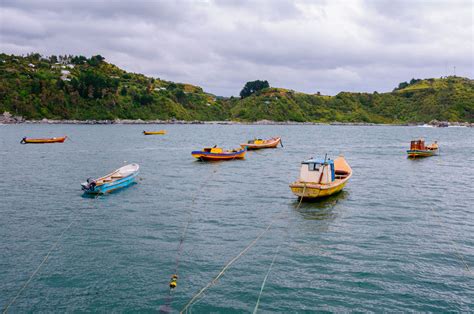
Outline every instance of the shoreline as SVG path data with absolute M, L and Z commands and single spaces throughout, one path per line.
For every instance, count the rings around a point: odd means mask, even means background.
M 0 125 L 17 124 L 62 124 L 85 125 L 104 125 L 119 124 L 142 125 L 160 124 L 165 125 L 186 125 L 190 124 L 194 125 L 198 124 L 207 125 L 322 125 L 345 126 L 413 126 L 436 127 L 474 127 L 474 123 L 462 122 L 452 122 L 432 120 L 428 123 L 380 123 L 358 122 L 307 122 L 285 121 L 273 121 L 269 120 L 249 121 L 215 121 L 185 120 L 152 120 L 130 119 L 100 120 L 91 119 L 89 120 L 72 120 L 62 119 L 58 120 L 54 119 L 28 120 L 20 116 L 13 116 L 4 114 L 2 118 L 0 114 Z

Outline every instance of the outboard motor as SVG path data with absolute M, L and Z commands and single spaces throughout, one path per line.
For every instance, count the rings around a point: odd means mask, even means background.
M 93 178 L 89 178 L 88 177 L 87 182 L 88 183 L 82 184 L 82 189 L 86 191 L 88 190 L 93 191 L 96 186 L 96 182 Z

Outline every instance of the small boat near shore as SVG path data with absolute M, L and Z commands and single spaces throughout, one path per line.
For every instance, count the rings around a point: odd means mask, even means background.
M 85 193 L 90 194 L 102 194 L 106 193 L 122 188 L 126 187 L 134 183 L 135 179 L 139 172 L 139 165 L 134 163 L 127 165 L 122 167 L 102 177 L 96 179 L 90 178 L 85 182 L 81 184 L 82 189 Z
M 25 137 L 19 142 L 22 144 L 37 144 L 56 143 L 62 143 L 67 139 L 67 135 L 63 137 L 43 138 L 29 138 Z
M 298 180 L 289 185 L 293 193 L 300 198 L 307 199 L 314 199 L 329 196 L 342 190 L 352 175 L 352 170 L 351 168 L 343 156 L 339 156 L 335 160 L 327 159 L 310 159 L 302 162 L 300 170 L 300 175 Z
M 439 149 L 439 147 L 437 141 L 435 141 L 431 144 L 429 145 L 425 145 L 425 143 L 424 139 L 419 139 L 411 141 L 409 150 L 407 150 L 408 158 L 428 157 L 438 155 Z
M 160 130 L 158 131 L 143 131 L 143 134 L 146 135 L 165 135 L 167 133 L 166 130 Z
M 213 161 L 224 160 L 243 159 L 247 150 L 243 149 L 224 150 L 221 148 L 215 146 L 211 148 L 205 148 L 201 151 L 192 151 L 192 156 L 201 161 Z
M 257 139 L 251 140 L 244 144 L 240 144 L 241 147 L 248 150 L 254 150 L 268 148 L 276 148 L 279 144 L 283 147 L 280 137 L 276 137 L 269 139 L 265 140 L 261 139 Z

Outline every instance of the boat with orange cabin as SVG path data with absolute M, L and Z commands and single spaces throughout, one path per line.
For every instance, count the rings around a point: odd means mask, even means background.
M 248 142 L 244 144 L 240 144 L 241 147 L 246 149 L 249 150 L 254 150 L 266 148 L 276 148 L 279 144 L 283 147 L 280 137 L 275 137 L 266 140 L 260 139 L 249 140 Z
M 411 141 L 410 148 L 411 149 L 407 150 L 408 158 L 428 157 L 438 155 L 439 150 L 439 146 L 436 140 L 431 145 L 425 145 L 425 142 L 423 138 L 419 138 L 421 139 L 413 140 Z

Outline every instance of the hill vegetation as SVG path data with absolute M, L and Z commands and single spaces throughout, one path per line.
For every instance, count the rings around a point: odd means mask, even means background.
M 0 54 L 0 113 L 6 111 L 32 119 L 130 119 L 224 120 L 255 121 L 264 119 L 273 121 L 352 122 L 390 123 L 423 122 L 434 120 L 474 122 L 474 80 L 453 76 L 437 79 L 413 79 L 409 82 L 403 82 L 390 93 L 362 93 L 342 92 L 334 96 L 301 93 L 281 88 L 270 87 L 266 81 L 249 82 L 243 89 L 245 98 L 223 98 L 207 93 L 197 86 L 172 82 L 124 71 L 106 61 L 99 55 L 88 58 L 81 56 L 52 56 L 45 58 L 38 54 L 19 56 Z
M 29 119 L 76 119 L 80 120 L 91 119 L 152 119 L 217 120 L 226 119 L 228 111 L 214 95 L 203 92 L 202 88 L 187 84 L 180 84 L 125 71 L 104 61 L 104 57 L 96 56 L 89 58 L 81 56 L 67 56 L 43 58 L 38 54 L 33 54 L 23 57 L 0 54 L 0 112 L 6 111 L 23 116 Z

